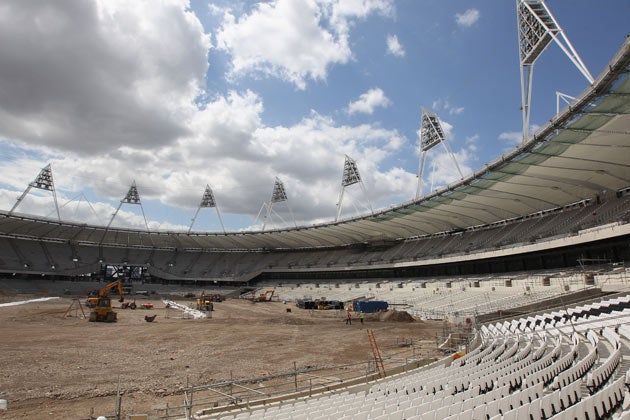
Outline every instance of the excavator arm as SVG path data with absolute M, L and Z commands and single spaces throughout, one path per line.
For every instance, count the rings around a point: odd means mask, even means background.
M 119 280 L 116 281 L 108 284 L 102 288 L 99 292 L 99 297 L 101 297 L 105 296 L 110 289 L 112 289 L 117 288 L 120 296 L 120 302 L 121 302 L 125 301 L 123 296 L 124 294 L 122 286 L 122 282 Z

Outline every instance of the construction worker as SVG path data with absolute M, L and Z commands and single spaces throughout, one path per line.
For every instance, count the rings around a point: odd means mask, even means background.
M 351 326 L 352 320 L 351 314 L 349 309 L 347 310 L 346 321 L 346 325 L 350 324 Z
M 364 312 L 362 311 L 361 310 L 359 315 L 361 324 L 365 323 L 364 322 Z

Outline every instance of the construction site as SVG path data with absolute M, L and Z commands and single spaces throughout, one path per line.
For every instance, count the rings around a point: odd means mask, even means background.
M 64 296 L 47 299 L 49 294 L 17 294 L 5 291 L 0 294 L 0 363 L 2 367 L 2 385 L 0 397 L 8 403 L 8 410 L 0 412 L 2 418 L 40 418 L 95 419 L 100 415 L 110 419 L 142 418 L 147 419 L 185 418 L 235 406 L 268 402 L 291 395 L 311 395 L 357 383 L 370 381 L 388 371 L 405 370 L 440 357 L 436 345 L 445 329 L 441 321 L 419 321 L 402 311 L 366 315 L 362 324 L 358 314 L 352 313 L 352 325 L 346 324 L 346 310 L 303 310 L 291 303 L 274 300 L 264 290 L 248 299 L 234 298 L 212 302 L 212 311 L 196 311 L 201 296 L 140 296 L 132 300 L 138 309 L 133 310 L 114 293 L 108 297 L 117 322 L 90 322 L 90 314 L 100 307 L 88 308 L 85 296 Z

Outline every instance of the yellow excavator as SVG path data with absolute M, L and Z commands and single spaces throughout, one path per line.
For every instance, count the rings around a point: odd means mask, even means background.
M 275 290 L 266 290 L 257 296 L 255 295 L 255 291 L 252 291 L 252 298 L 251 300 L 255 302 L 267 302 L 271 301 L 275 293 Z
M 112 309 L 111 300 L 107 293 L 111 289 L 117 288 L 120 297 L 119 301 L 124 302 L 122 282 L 119 280 L 106 285 L 96 293 L 91 293 L 88 298 L 87 305 L 92 308 L 89 318 L 90 322 L 117 322 L 117 313 Z
M 197 298 L 196 305 L 196 309 L 202 311 L 213 311 L 213 304 L 212 299 L 210 295 L 206 295 L 204 290 L 199 298 Z

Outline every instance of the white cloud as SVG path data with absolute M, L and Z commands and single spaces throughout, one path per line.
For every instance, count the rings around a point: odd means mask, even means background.
M 112 0 L 97 2 L 34 3 L 17 1 L 2 3 L 11 13 L 0 13 L 0 85 L 7 93 L 0 105 L 0 174 L 0 207 L 10 209 L 18 196 L 48 162 L 52 164 L 60 205 L 81 193 L 98 198 L 89 205 L 72 203 L 62 207 L 62 217 L 97 224 L 105 224 L 135 179 L 151 228 L 185 228 L 188 221 L 164 222 L 171 212 L 192 213 L 198 204 L 206 184 L 210 184 L 222 213 L 250 221 L 269 197 L 276 175 L 284 181 L 293 211 L 299 223 L 333 219 L 345 153 L 355 158 L 375 208 L 412 198 L 414 174 L 386 163 L 407 144 L 407 139 L 395 130 L 382 128 L 379 124 L 341 125 L 329 116 L 314 112 L 291 126 L 266 126 L 262 120 L 264 101 L 255 91 L 243 90 L 209 96 L 202 89 L 208 67 L 209 39 L 196 18 L 177 0 L 126 3 Z M 302 45 L 299 38 L 295 51 L 308 55 L 294 72 L 287 60 L 276 65 L 297 81 L 316 77 L 319 59 L 335 52 L 316 50 L 324 46 L 345 46 L 351 21 L 375 13 L 387 14 L 389 2 L 349 1 L 305 2 L 315 23 L 327 21 L 330 44 Z M 274 25 L 273 8 L 297 13 L 297 20 L 287 25 L 301 35 L 306 28 L 293 26 L 305 12 L 292 9 L 292 5 L 281 1 L 260 6 L 241 20 L 244 24 L 253 16 Z M 372 89 L 352 104 L 353 112 L 373 112 L 376 107 L 390 104 L 381 89 Z M 45 194 L 29 195 L 18 211 L 51 217 L 51 198 Z M 144 220 L 137 206 L 123 206 L 114 224 L 144 229 Z M 315 37 L 326 36 L 316 23 L 310 27 Z M 194 104 L 199 95 L 208 99 L 201 110 Z
M 35 177 L 45 162 L 51 161 L 61 204 L 80 191 L 89 190 L 102 200 L 93 204 L 103 224 L 135 179 L 143 204 L 157 199 L 163 205 L 184 209 L 194 209 L 198 204 L 206 184 L 210 184 L 223 214 L 242 215 L 252 218 L 259 212 L 262 203 L 268 200 L 276 175 L 284 181 L 291 208 L 299 223 L 333 218 L 345 153 L 356 159 L 374 205 L 378 207 L 412 197 L 412 185 L 401 181 L 414 176 L 392 169 L 382 169 L 383 162 L 399 151 L 407 142 L 397 131 L 384 129 L 372 124 L 350 126 L 337 124 L 332 118 L 314 113 L 293 126 L 264 126 L 261 122 L 263 107 L 261 98 L 249 91 L 217 97 L 193 117 L 189 125 L 191 135 L 181 138 L 174 144 L 157 146 L 152 149 L 125 147 L 103 154 L 84 157 L 71 153 L 61 155 L 41 153 L 34 158 L 0 162 L 0 171 L 7 173 L 13 168 L 23 168 L 9 180 L 13 191 L 0 197 L 2 208 L 10 208 L 19 194 Z M 134 206 L 124 206 L 125 212 L 115 219 L 117 224 L 144 229 L 144 222 Z M 160 217 L 145 208 L 150 226 L 163 228 L 176 225 L 160 223 Z M 26 213 L 49 215 L 51 208 L 25 204 Z M 91 224 L 95 220 L 86 207 L 75 217 L 85 217 Z M 278 206 L 278 212 L 289 221 L 288 207 Z
M 391 1 L 305 0 L 277 0 L 269 3 L 260 3 L 248 14 L 237 17 L 230 13 L 225 14 L 223 23 L 217 34 L 217 48 L 229 52 L 232 58 L 232 76 L 236 77 L 248 74 L 272 76 L 288 81 L 300 89 L 305 89 L 308 80 L 326 80 L 329 65 L 347 63 L 352 57 L 349 40 L 349 29 L 354 18 L 364 18 L 373 13 L 387 14 L 392 8 Z
M 432 104 L 432 109 L 437 112 L 442 111 L 446 111 L 450 115 L 459 115 L 463 113 L 465 109 L 464 107 L 459 107 L 451 105 L 447 99 L 437 99 Z
M 503 132 L 499 134 L 498 139 L 502 141 L 510 149 L 517 146 L 521 144 L 523 139 L 523 135 L 522 131 L 506 131 L 508 132 Z M 536 132 L 540 127 L 539 125 L 534 124 L 530 126 L 529 132 L 532 133 Z
M 509 146 L 514 146 L 519 145 L 522 141 L 523 135 L 521 131 L 513 131 L 511 132 L 503 132 L 499 134 L 498 139 L 504 142 Z
M 398 39 L 396 35 L 388 35 L 387 38 L 387 49 L 388 53 L 393 55 L 397 57 L 404 57 L 405 55 L 405 51 L 401 44 L 400 44 Z
M 362 94 L 360 96 L 356 101 L 350 103 L 347 108 L 347 112 L 351 115 L 357 113 L 373 114 L 374 110 L 378 107 L 388 107 L 391 103 L 391 102 L 380 88 L 373 88 Z
M 470 27 L 476 23 L 479 19 L 481 15 L 479 10 L 475 9 L 469 9 L 462 13 L 458 13 L 454 16 L 458 25 L 465 28 Z
M 0 82 L 3 98 L 0 102 L 0 137 L 20 139 L 24 143 L 89 153 L 107 150 L 123 145 L 138 146 L 163 145 L 186 133 L 188 129 L 183 122 L 191 111 L 192 100 L 200 93 L 208 65 L 207 57 L 210 41 L 195 15 L 186 9 L 184 3 L 173 0 L 128 2 L 104 0 L 74 2 L 46 3 L 8 0 L 3 3 L 0 15 Z

